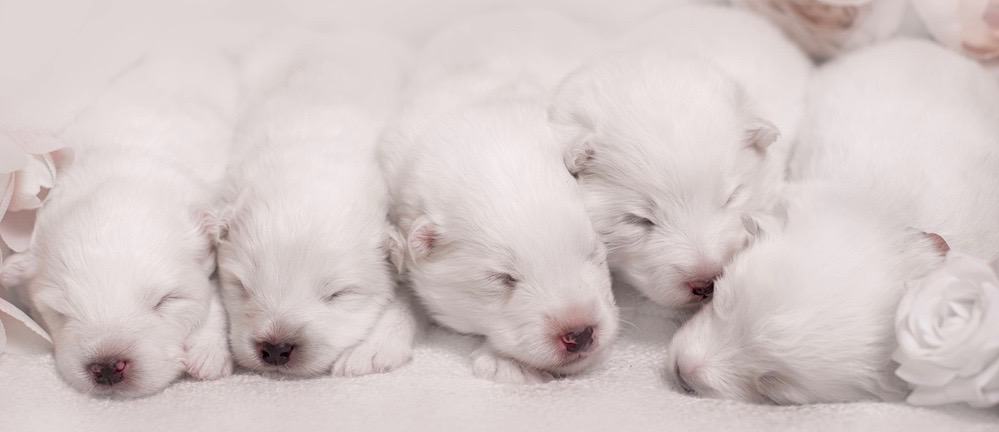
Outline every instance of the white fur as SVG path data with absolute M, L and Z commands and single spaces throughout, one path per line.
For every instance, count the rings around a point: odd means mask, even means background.
M 906 282 L 920 277 L 941 263 L 944 252 L 926 233 L 939 233 L 954 249 L 992 260 L 999 252 L 999 88 L 977 64 L 927 42 L 897 41 L 858 52 L 826 67 L 813 82 L 802 141 L 793 166 L 801 183 L 788 190 L 785 217 L 764 226 L 762 238 L 725 269 L 725 276 L 718 281 L 714 301 L 689 321 L 676 335 L 671 346 L 670 371 L 679 371 L 687 385 L 701 395 L 785 404 L 876 399 L 897 400 L 906 394 L 904 384 L 893 375 L 894 313 Z
M 654 18 L 619 42 L 625 49 L 595 61 L 570 75 L 560 87 L 549 114 L 565 147 L 566 164 L 576 173 L 595 225 L 608 244 L 610 264 L 616 278 L 636 288 L 658 304 L 677 307 L 697 306 L 701 300 L 687 283 L 712 281 L 731 257 L 748 244 L 750 235 L 744 223 L 749 217 L 768 212 L 776 186 L 783 178 L 787 156 L 796 130 L 811 67 L 807 59 L 770 24 L 747 13 L 714 7 L 681 7 Z
M 91 394 L 132 397 L 159 392 L 185 371 L 197 378 L 210 379 L 227 375 L 233 369 L 225 337 L 225 320 L 211 276 L 216 263 L 201 211 L 211 204 L 212 186 L 221 176 L 236 110 L 237 96 L 233 69 L 217 55 L 198 57 L 148 57 L 118 79 L 106 93 L 63 132 L 61 138 L 77 148 L 77 161 L 59 180 L 39 218 L 31 251 L 38 273 L 29 288 L 33 307 L 54 339 L 56 364 L 62 377 L 76 389 Z M 103 359 L 128 361 L 124 381 L 109 387 L 95 384 L 86 366 Z
M 540 12 L 522 12 L 472 19 L 442 31 L 422 53 L 411 98 L 393 133 L 387 135 L 382 154 L 394 201 L 393 218 L 407 239 L 407 279 L 436 322 L 459 332 L 485 336 L 485 343 L 473 356 L 473 371 L 478 376 L 505 382 L 540 382 L 559 374 L 580 372 L 600 358 L 617 333 L 617 312 L 611 293 L 604 248 L 589 222 L 574 180 L 565 169 L 544 115 L 544 96 L 551 83 L 580 60 L 567 54 L 578 51 L 582 31 L 560 16 Z M 595 347 L 582 355 L 565 352 L 558 337 L 568 328 L 592 325 L 595 333 Z M 472 60 L 466 65 L 448 59 L 467 55 Z
M 409 361 L 416 326 L 405 303 L 395 299 L 395 274 L 388 260 L 394 241 L 387 218 L 388 206 L 387 191 L 375 158 L 375 143 L 401 83 L 401 49 L 395 42 L 364 34 L 349 34 L 336 37 L 313 35 L 306 47 L 284 46 L 286 50 L 299 52 L 274 79 L 278 83 L 244 119 L 237 151 L 241 156 L 230 172 L 231 189 L 222 216 L 226 228 L 218 250 L 224 301 L 231 321 L 230 340 L 237 363 L 253 370 L 308 375 L 333 372 L 352 375 L 390 370 Z M 272 365 L 262 361 L 261 346 L 264 342 L 295 345 L 287 365 Z

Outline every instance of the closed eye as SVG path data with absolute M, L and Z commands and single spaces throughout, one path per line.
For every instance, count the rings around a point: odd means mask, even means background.
M 154 306 L 154 310 L 159 311 L 166 306 L 173 302 L 179 301 L 185 298 L 176 293 L 170 293 L 160 298 L 158 302 Z
M 322 301 L 327 302 L 325 303 L 330 303 L 346 295 L 353 293 L 353 289 L 349 288 L 344 288 L 338 290 L 334 292 L 328 293 L 327 295 L 323 296 Z
M 498 273 L 494 273 L 489 276 L 489 280 L 500 283 L 509 289 L 515 289 L 518 283 L 519 283 L 519 279 L 510 273 L 505 273 L 502 272 Z
M 741 197 L 744 189 L 744 185 L 737 185 L 730 193 L 726 201 L 723 206 L 727 207 L 733 204 L 737 199 Z
M 629 213 L 624 216 L 624 222 L 634 225 L 646 228 L 651 228 L 656 226 L 656 223 L 649 218 L 638 215 L 637 214 Z

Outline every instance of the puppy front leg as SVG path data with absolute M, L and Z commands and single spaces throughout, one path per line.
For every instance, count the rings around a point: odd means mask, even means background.
M 356 376 L 391 371 L 409 362 L 412 357 L 414 340 L 419 326 L 410 298 L 404 294 L 399 294 L 385 308 L 369 335 L 357 345 L 344 352 L 333 365 L 332 374 L 340 376 Z
M 185 344 L 185 354 L 184 363 L 187 373 L 194 378 L 202 380 L 209 380 L 218 379 L 231 374 L 233 370 L 233 362 L 229 348 L 227 334 L 226 315 L 218 292 L 213 292 L 210 298 L 208 316 L 201 326 L 191 334 Z
M 496 352 L 486 343 L 472 353 L 473 374 L 477 377 L 502 383 L 517 384 L 532 384 L 548 382 L 554 378 L 552 374 L 532 367 Z

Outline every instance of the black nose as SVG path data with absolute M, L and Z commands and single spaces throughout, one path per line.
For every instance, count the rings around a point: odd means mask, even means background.
M 122 360 L 110 360 L 112 361 L 92 363 L 87 367 L 95 383 L 99 385 L 110 386 L 119 383 L 124 380 L 124 373 L 128 365 L 126 361 Z
M 277 344 L 273 344 L 269 342 L 262 342 L 261 345 L 260 356 L 261 360 L 268 364 L 276 366 L 284 365 L 289 362 L 291 354 L 295 347 L 295 345 L 285 343 Z
M 688 286 L 689 286 L 693 295 L 698 296 L 705 300 L 710 298 L 713 294 L 714 289 L 714 285 L 713 281 L 709 280 L 702 281 L 694 281 L 688 282 Z
M 589 326 L 584 328 L 570 331 L 561 335 L 561 341 L 566 351 L 571 353 L 584 352 L 589 349 L 593 341 L 593 328 Z

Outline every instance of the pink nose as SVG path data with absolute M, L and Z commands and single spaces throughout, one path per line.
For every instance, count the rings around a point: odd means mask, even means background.
M 687 285 L 693 295 L 700 297 L 703 300 L 709 299 L 713 295 L 714 287 L 714 280 L 693 280 L 687 282 Z

